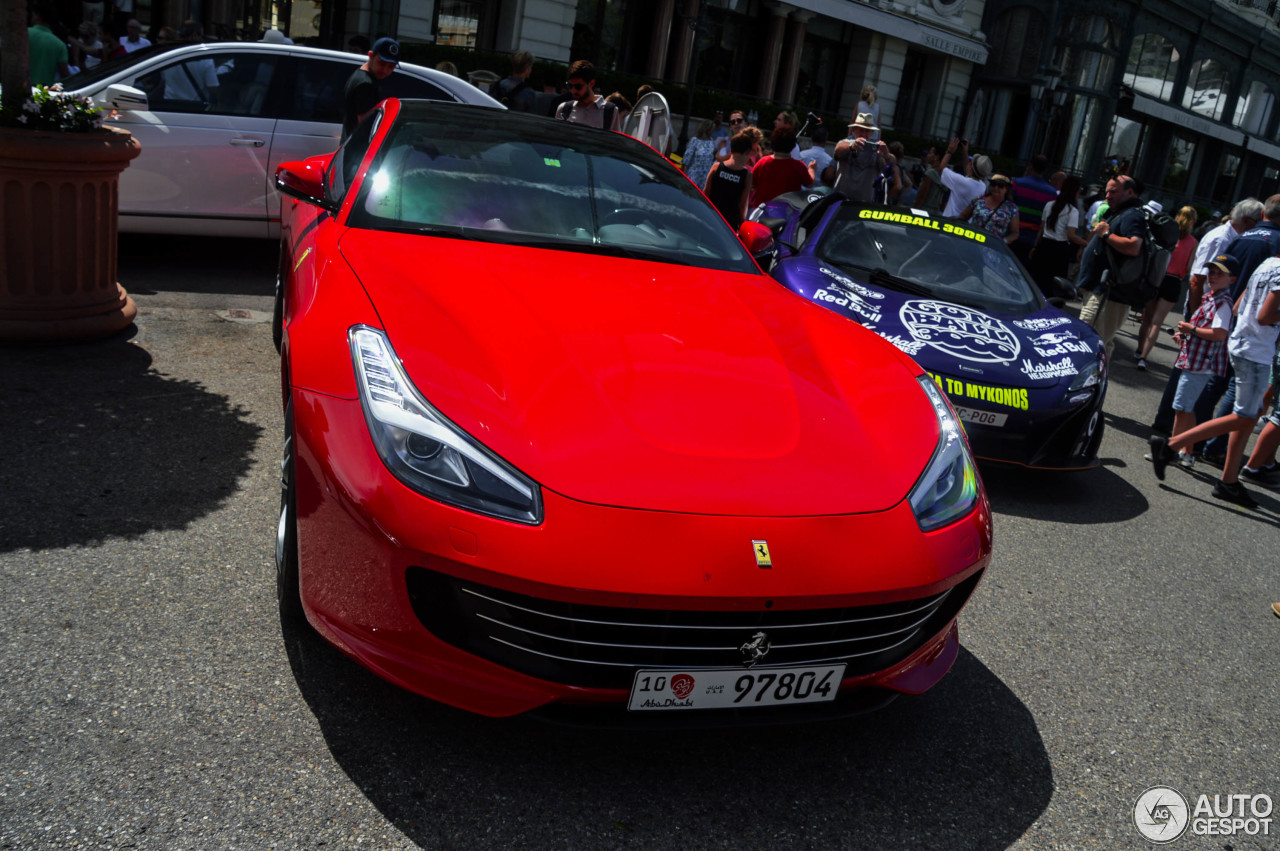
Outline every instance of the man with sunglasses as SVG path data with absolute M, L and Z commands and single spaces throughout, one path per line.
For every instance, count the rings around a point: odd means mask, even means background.
M 558 106 L 555 115 L 557 119 L 603 129 L 616 131 L 620 129 L 619 113 L 616 107 L 594 91 L 595 81 L 595 73 L 593 64 L 586 60 L 577 60 L 570 67 L 566 87 L 571 97 Z

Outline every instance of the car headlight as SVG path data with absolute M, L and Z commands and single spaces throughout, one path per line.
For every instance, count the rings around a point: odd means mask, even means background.
M 1094 360 L 1080 371 L 1072 381 L 1066 392 L 1070 393 L 1099 385 L 1103 379 L 1103 366 L 1105 355 L 1100 354 L 1098 359 Z
M 486 448 L 431 406 L 412 384 L 383 332 L 364 326 L 354 326 L 349 333 L 349 343 L 366 421 L 376 449 L 389 470 L 405 485 L 433 499 L 469 511 L 526 524 L 539 524 L 543 518 L 539 486 Z
M 919 377 L 920 385 L 930 400 L 940 425 L 939 442 L 929 463 L 909 494 L 910 503 L 921 529 L 927 532 L 944 526 L 966 515 L 978 501 L 978 475 L 961 425 L 949 403 L 929 376 Z

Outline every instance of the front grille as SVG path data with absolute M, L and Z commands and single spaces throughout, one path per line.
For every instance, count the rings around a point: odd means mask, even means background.
M 424 626 L 443 641 L 503 666 L 545 680 L 576 686 L 622 689 L 630 688 L 635 671 L 642 668 L 701 668 L 743 665 L 742 645 L 759 632 L 766 632 L 771 648 L 761 663 L 769 666 L 847 662 L 846 677 L 871 674 L 905 659 L 941 630 L 958 612 L 978 582 L 978 573 L 949 590 L 927 597 L 888 604 L 812 610 L 684 611 L 592 606 L 552 601 L 463 581 L 421 568 L 410 568 L 406 578 L 414 610 Z

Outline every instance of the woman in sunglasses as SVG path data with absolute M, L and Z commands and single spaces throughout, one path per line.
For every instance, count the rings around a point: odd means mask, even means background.
M 1018 207 L 1010 197 L 1011 181 L 1005 175 L 995 174 L 991 179 L 984 194 L 972 203 L 959 215 L 971 224 L 994 236 L 1001 237 L 1008 244 L 1016 243 L 1020 230 Z

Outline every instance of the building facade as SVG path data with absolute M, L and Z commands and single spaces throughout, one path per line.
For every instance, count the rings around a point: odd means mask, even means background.
M 1106 0 L 1051 1 L 987 0 L 984 27 L 990 35 L 991 57 L 975 78 L 966 119 L 974 140 L 981 146 L 1026 158 L 1043 151 L 1056 166 L 1094 182 L 1117 169 L 1125 169 L 1147 183 L 1149 196 L 1168 206 L 1194 202 L 1219 212 L 1246 195 L 1264 198 L 1280 189 L 1280 115 L 1275 106 L 1280 89 L 1280 11 L 1272 0 Z
M 404 42 L 431 42 L 499 51 L 529 50 L 540 58 L 564 62 L 590 57 L 598 67 L 650 78 L 657 84 L 694 79 L 698 85 L 722 91 L 730 103 L 734 94 L 774 100 L 802 112 L 810 109 L 852 117 L 864 84 L 877 86 L 883 125 L 923 135 L 945 135 L 956 130 L 974 75 L 988 59 L 989 48 L 981 27 L 985 0 L 604 0 L 244 0 L 234 28 L 246 34 L 274 25 L 297 40 L 341 47 L 351 35 L 393 34 Z M 155 0 L 172 4 L 224 3 L 235 0 Z

